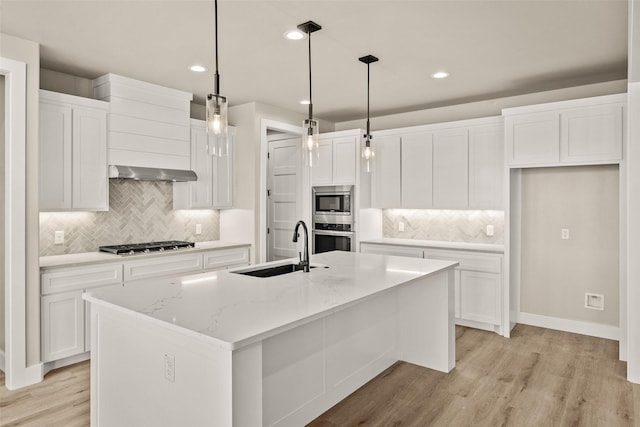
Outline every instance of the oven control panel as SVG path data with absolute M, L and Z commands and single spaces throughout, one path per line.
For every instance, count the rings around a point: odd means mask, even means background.
M 352 230 L 352 224 L 346 224 L 324 223 L 320 223 L 316 222 L 315 224 L 314 222 L 314 229 L 316 230 L 339 231 L 347 232 L 351 232 Z

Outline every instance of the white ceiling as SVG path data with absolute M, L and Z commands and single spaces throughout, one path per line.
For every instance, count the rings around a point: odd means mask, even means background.
M 221 90 L 232 106 L 256 100 L 303 113 L 308 109 L 298 102 L 308 97 L 307 40 L 289 42 L 282 33 L 310 19 L 324 27 L 312 35 L 313 85 L 314 116 L 333 121 L 344 121 L 366 116 L 366 66 L 357 59 L 370 53 L 381 59 L 371 66 L 371 116 L 627 78 L 627 0 L 446 0 L 383 1 L 329 0 L 268 1 L 219 0 L 219 25 Z M 213 0 L 82 0 L 68 1 L 0 0 L 0 31 L 41 43 L 41 67 L 89 78 L 110 72 L 194 93 L 196 102 L 201 103 L 214 86 Z M 442 68 L 452 74 L 445 80 L 433 80 L 429 74 Z M 187 67 L 195 63 L 203 63 L 210 71 L 203 74 L 192 73 Z

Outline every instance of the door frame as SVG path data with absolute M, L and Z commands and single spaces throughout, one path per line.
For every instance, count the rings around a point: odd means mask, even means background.
M 5 79 L 5 102 L 4 179 L 5 214 L 4 219 L 4 264 L 5 334 L 4 353 L 0 355 L 0 362 L 5 373 L 5 386 L 11 390 L 41 381 L 42 377 L 41 364 L 26 367 L 26 204 L 26 78 L 27 70 L 26 63 L 6 58 L 0 56 L 0 73 Z
M 267 119 L 261 119 L 260 130 L 260 135 L 261 139 L 260 144 L 260 190 L 259 204 L 258 208 L 260 213 L 259 230 L 259 238 L 255 245 L 259 247 L 260 259 L 256 262 L 261 263 L 266 262 L 267 256 L 267 210 L 268 206 L 267 201 L 267 183 L 268 173 L 267 166 L 268 144 L 269 140 L 268 135 L 268 131 L 275 131 L 285 133 L 294 136 L 302 136 L 302 127 Z M 300 189 L 304 188 L 305 183 L 309 185 L 309 173 L 308 168 L 303 167 L 301 171 L 302 180 L 299 181 Z M 305 219 L 304 196 L 301 204 L 303 217 Z

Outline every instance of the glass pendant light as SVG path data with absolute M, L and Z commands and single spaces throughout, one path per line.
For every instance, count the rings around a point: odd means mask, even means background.
M 311 61 L 311 33 L 319 30 L 323 27 L 312 21 L 308 21 L 297 26 L 298 29 L 308 35 L 309 71 L 309 117 L 303 121 L 302 149 L 303 157 L 310 167 L 313 167 L 313 161 L 318 155 L 318 148 L 319 126 L 318 121 L 313 119 L 312 88 Z
M 370 71 L 369 73 L 370 64 L 379 60 L 378 58 L 372 55 L 368 55 L 360 58 L 358 60 L 368 65 L 367 66 L 367 111 L 366 132 L 364 136 L 365 140 L 364 146 L 362 150 L 362 157 L 365 162 L 366 172 L 370 172 L 370 163 L 375 154 L 373 147 L 371 147 L 371 141 L 372 137 L 370 133 L 370 109 L 369 105 L 370 91 Z
M 209 155 L 216 156 L 226 156 L 228 152 L 228 105 L 226 96 L 220 95 L 220 78 L 218 68 L 218 27 L 217 0 L 214 0 L 215 38 L 215 69 L 214 94 L 207 94 L 206 103 L 207 141 Z

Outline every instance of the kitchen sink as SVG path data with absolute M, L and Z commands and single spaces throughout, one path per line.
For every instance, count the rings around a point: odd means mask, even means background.
M 232 271 L 232 273 L 247 275 L 255 277 L 263 277 L 261 278 L 271 277 L 300 271 L 304 268 L 298 264 L 286 264 L 274 266 L 255 269 Z M 310 268 L 315 268 L 317 267 L 312 265 Z

